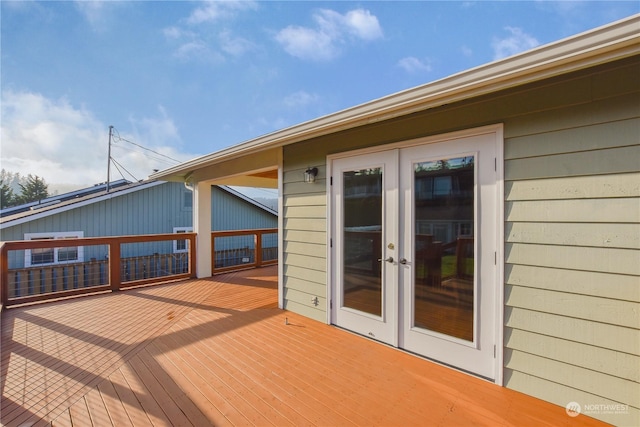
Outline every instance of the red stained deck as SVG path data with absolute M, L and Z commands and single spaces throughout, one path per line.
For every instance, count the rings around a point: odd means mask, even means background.
M 582 415 L 572 419 L 559 407 L 399 351 L 344 331 L 277 308 L 276 267 L 271 267 L 221 275 L 207 280 L 194 280 L 10 309 L 2 311 L 1 385 L 2 389 L 1 424 L 8 426 L 33 425 L 76 426 L 262 425 L 285 426 L 365 426 L 552 425 L 604 425 Z

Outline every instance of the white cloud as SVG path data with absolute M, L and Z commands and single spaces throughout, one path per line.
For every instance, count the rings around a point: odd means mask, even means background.
M 279 31 L 275 37 L 276 41 L 281 44 L 287 53 L 301 59 L 316 61 L 326 61 L 337 57 L 341 52 L 341 47 L 356 40 L 371 41 L 383 37 L 382 29 L 377 18 L 367 10 L 360 9 L 352 10 L 343 15 L 332 10 L 325 9 L 317 11 L 313 16 L 316 26 L 313 28 L 291 25 Z
M 220 33 L 218 38 L 219 38 L 220 45 L 222 50 L 227 53 L 234 56 L 241 56 L 246 52 L 250 51 L 254 49 L 254 44 L 248 40 L 241 37 L 236 37 L 232 35 L 231 31 L 225 30 Z
M 167 39 L 179 39 L 186 36 L 191 36 L 193 35 L 189 33 L 180 28 L 175 26 L 171 26 L 164 29 L 163 28 L 163 33 Z
M 99 32 L 106 31 L 112 24 L 111 16 L 114 10 L 127 4 L 125 2 L 112 0 L 106 1 L 76 0 L 75 4 L 78 10 L 84 17 L 94 31 Z
M 189 61 L 194 60 L 199 62 L 210 63 L 214 64 L 224 62 L 225 59 L 223 55 L 211 49 L 208 44 L 201 40 L 194 40 L 192 41 L 188 41 L 182 44 L 174 51 L 173 56 L 182 61 Z
M 337 56 L 339 52 L 338 48 L 334 44 L 334 40 L 327 34 L 320 31 L 303 27 L 289 26 L 279 32 L 276 36 L 276 40 L 282 45 L 286 52 L 295 57 L 302 59 L 321 61 L 330 60 Z
M 241 1 L 204 1 L 201 6 L 195 9 L 187 19 L 186 22 L 192 25 L 215 22 L 219 20 L 226 19 L 234 16 L 236 12 L 247 10 L 255 10 L 258 6 L 256 2 L 243 0 Z
M 511 34 L 504 38 L 495 38 L 492 44 L 494 52 L 494 60 L 501 59 L 533 48 L 541 44 L 534 37 L 526 33 L 522 29 L 515 27 L 505 27 L 505 30 Z
M 417 58 L 413 57 L 405 57 L 398 62 L 398 66 L 399 66 L 409 73 L 426 73 L 432 71 L 432 65 L 427 61 L 423 61 Z
M 12 91 L 3 91 L 1 102 L 2 124 L 1 128 L 2 148 L 0 152 L 0 163 L 2 168 L 25 175 L 31 174 L 40 176 L 50 185 L 49 190 L 86 187 L 106 180 L 108 141 L 108 126 L 101 122 L 87 108 L 73 106 L 66 98 L 52 100 L 36 93 Z M 160 108 L 158 117 L 131 119 L 130 124 L 135 130 L 130 134 L 119 133 L 121 137 L 178 160 L 185 160 L 195 156 L 178 152 L 174 147 L 179 146 L 181 141 L 177 128 L 164 110 Z M 113 144 L 112 156 L 138 179 L 146 178 L 154 168 L 165 168 L 171 165 L 163 158 L 121 141 Z M 112 167 L 112 179 L 119 179 L 120 175 Z
M 251 1 L 203 1 L 200 6 L 193 10 L 188 18 L 180 20 L 180 24 L 164 28 L 163 32 L 167 41 L 174 45 L 173 57 L 185 61 L 193 60 L 211 64 L 218 64 L 226 60 L 225 55 L 240 56 L 254 49 L 255 45 L 250 41 L 241 37 L 234 36 L 230 30 L 211 31 L 212 24 L 222 20 L 228 20 L 234 18 L 238 12 L 257 9 L 258 3 Z
M 368 10 L 357 9 L 347 13 L 344 19 L 347 27 L 351 33 L 364 40 L 373 40 L 383 37 L 382 29 L 377 18 L 371 14 Z
M 284 104 L 289 108 L 297 108 L 306 106 L 318 101 L 319 98 L 318 95 L 309 93 L 304 91 L 298 91 L 291 94 L 284 98 Z

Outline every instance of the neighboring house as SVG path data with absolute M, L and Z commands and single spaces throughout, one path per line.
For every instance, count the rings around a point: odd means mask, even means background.
M 41 201 L 6 209 L 0 212 L 0 234 L 2 241 L 154 234 L 192 232 L 192 191 L 181 183 L 158 181 L 146 181 L 132 183 L 122 180 L 110 184 L 110 190 L 106 193 L 106 184 L 100 184 L 89 188 L 51 197 Z M 211 230 L 215 231 L 277 227 L 277 213 L 227 186 L 211 186 Z M 10 253 L 9 268 L 13 269 L 86 262 L 92 260 L 105 260 L 107 247 L 91 246 L 74 248 L 38 249 Z M 185 253 L 187 249 L 184 239 L 155 244 L 123 245 L 122 258 L 146 256 L 159 252 L 173 254 Z M 216 246 L 225 250 L 225 241 Z
M 585 414 L 619 425 L 640 425 L 640 38 L 640 16 L 635 16 L 579 35 L 249 141 L 154 174 L 152 178 L 188 182 L 195 188 L 194 209 L 207 218 L 212 184 L 236 182 L 277 183 L 280 198 L 279 295 L 281 307 L 475 374 L 495 383 L 561 405 L 578 402 Z M 210 275 L 206 245 L 198 244 L 198 277 Z M 208 231 L 208 223 L 198 223 L 195 232 Z

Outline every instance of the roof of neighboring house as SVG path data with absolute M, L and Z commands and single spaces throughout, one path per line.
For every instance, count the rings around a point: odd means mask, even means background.
M 216 187 L 222 190 L 259 208 L 264 210 L 269 213 L 276 216 L 279 215 L 277 211 L 261 203 L 230 187 L 223 185 L 216 185 Z
M 183 163 L 151 175 L 155 179 L 182 180 L 195 170 L 250 154 L 357 127 L 469 99 L 576 71 L 640 54 L 640 14 L 595 29 L 500 60 L 493 62 L 414 88 L 393 94 L 373 101 L 271 133 Z
M 96 184 L 94 186 L 72 191 L 67 193 L 52 195 L 46 198 L 36 201 L 10 207 L 0 210 L 0 218 L 2 218 L 24 212 L 40 209 L 48 206 L 94 194 L 104 192 L 108 185 L 110 189 L 115 189 L 122 186 L 131 184 L 132 183 L 124 179 L 108 183 L 107 182 Z
M 121 196 L 167 183 L 166 181 L 150 180 L 132 183 L 125 180 L 111 182 L 107 193 L 105 183 L 61 195 L 50 197 L 39 202 L 30 203 L 18 206 L 1 211 L 0 230 L 30 221 L 50 216 L 69 210 Z M 225 186 L 216 186 L 222 190 L 276 216 L 277 212 L 233 189 Z

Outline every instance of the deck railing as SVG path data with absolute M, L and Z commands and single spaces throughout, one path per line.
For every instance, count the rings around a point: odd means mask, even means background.
M 211 233 L 212 268 L 212 274 L 217 274 L 231 271 L 277 264 L 278 260 L 278 249 L 277 245 L 278 235 L 278 228 L 270 228 L 268 229 L 238 230 L 228 231 L 217 231 Z
M 2 307 L 97 292 L 116 291 L 123 288 L 186 278 L 195 278 L 196 255 L 195 250 L 196 233 L 181 233 L 179 237 L 175 234 L 164 234 L 67 239 L 17 241 L 4 242 L 0 248 L 0 300 Z M 11 259 L 25 258 L 25 251 L 66 248 L 81 248 L 85 254 L 97 247 L 107 255 L 101 260 L 93 259 L 87 262 L 70 262 L 28 267 L 10 268 L 10 255 L 13 251 Z M 122 258 L 124 245 L 145 245 L 155 242 L 170 243 L 177 240 L 188 242 L 185 253 L 153 253 L 149 255 Z
M 4 242 L 0 247 L 0 307 L 99 292 L 115 291 L 129 287 L 195 277 L 196 254 L 195 249 L 196 233 L 169 234 L 17 241 Z M 278 264 L 278 228 L 265 229 L 220 231 L 211 233 L 212 263 L 212 274 Z M 17 260 L 30 258 L 27 251 L 42 252 L 52 248 L 57 253 L 89 254 L 104 253 L 98 258 L 87 257 L 89 261 L 52 263 L 24 267 Z M 158 250 L 148 245 L 161 241 L 164 248 L 176 246 L 174 242 L 180 242 L 186 251 Z M 144 252 L 150 255 L 122 256 L 133 252 Z M 70 251 L 61 251 L 60 248 L 75 248 Z M 11 264 L 19 264 L 22 266 L 9 268 Z M 134 245 L 140 245 L 139 249 L 133 250 Z M 34 255 L 34 262 L 38 255 Z

